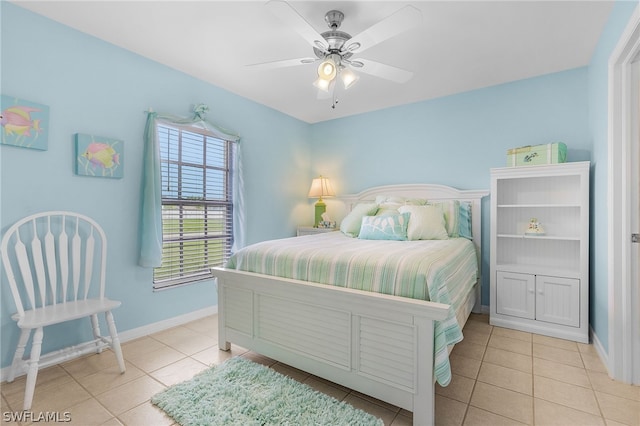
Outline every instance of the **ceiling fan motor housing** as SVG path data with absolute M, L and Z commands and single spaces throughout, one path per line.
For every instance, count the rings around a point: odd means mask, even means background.
M 344 18 L 344 14 L 337 10 L 331 10 L 325 14 L 325 20 L 331 29 L 331 30 L 321 33 L 322 37 L 326 40 L 328 47 L 326 51 L 324 51 L 318 48 L 314 47 L 314 52 L 318 58 L 323 59 L 330 54 L 337 54 L 342 58 L 347 59 L 354 54 L 351 52 L 341 52 L 341 50 L 347 41 L 351 39 L 351 35 L 345 32 L 338 30 Z
M 338 29 L 341 25 L 342 22 L 344 18 L 344 14 L 340 11 L 336 10 L 331 10 L 325 14 L 325 20 L 329 27 L 330 28 L 334 30 Z

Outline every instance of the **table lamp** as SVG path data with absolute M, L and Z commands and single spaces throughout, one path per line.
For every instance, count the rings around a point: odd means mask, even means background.
M 308 195 L 309 198 L 319 198 L 315 205 L 315 220 L 314 227 L 318 227 L 319 222 L 322 220 L 322 215 L 326 210 L 326 205 L 323 201 L 322 197 L 331 197 L 335 196 L 335 192 L 328 178 L 320 176 L 319 178 L 314 178 Z

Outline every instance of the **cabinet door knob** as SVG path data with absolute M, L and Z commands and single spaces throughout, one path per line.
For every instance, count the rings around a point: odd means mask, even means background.
M 529 291 L 531 293 L 535 293 L 534 289 L 530 288 Z

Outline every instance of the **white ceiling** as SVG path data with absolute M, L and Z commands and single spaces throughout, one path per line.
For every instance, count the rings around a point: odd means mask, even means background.
M 261 1 L 18 1 L 13 3 L 42 15 L 304 121 L 312 123 L 424 100 L 587 65 L 613 4 L 609 1 L 349 1 L 290 1 L 291 5 L 320 33 L 328 30 L 323 16 L 331 9 L 339 9 L 345 16 L 341 29 L 354 36 L 409 3 L 422 11 L 422 25 L 383 42 L 362 53 L 361 57 L 413 71 L 415 75 L 408 83 L 400 84 L 363 74 L 355 86 L 340 94 L 338 106 L 332 110 L 330 99 L 318 100 L 312 83 L 316 77 L 316 63 L 271 70 L 256 70 L 245 66 L 255 63 L 314 56 L 311 48 L 300 35 L 274 17 Z

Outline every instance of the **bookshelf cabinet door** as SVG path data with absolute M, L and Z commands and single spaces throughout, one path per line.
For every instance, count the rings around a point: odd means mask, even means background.
M 580 280 L 557 277 L 544 276 L 538 275 L 536 278 L 536 320 L 576 327 L 579 327 L 580 313 Z
M 497 271 L 497 312 L 501 314 L 530 319 L 535 319 L 535 276 L 528 274 L 513 273 Z

